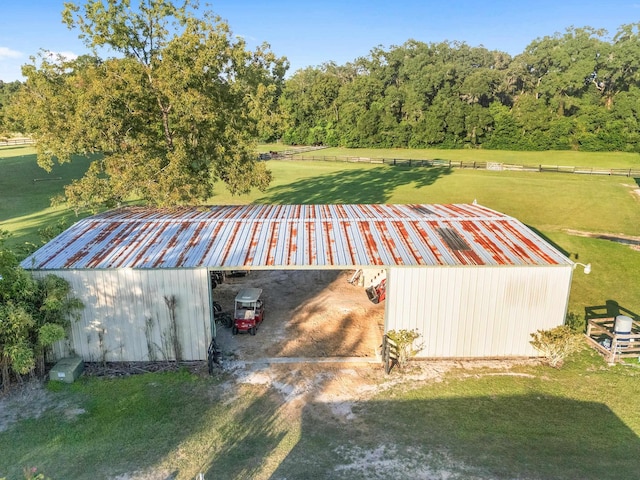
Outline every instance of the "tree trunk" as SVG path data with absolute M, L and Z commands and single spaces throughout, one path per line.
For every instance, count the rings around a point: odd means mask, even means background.
M 41 378 L 44 377 L 45 371 L 45 357 L 44 352 L 38 352 L 36 356 L 36 362 L 35 373 L 37 378 Z
M 3 354 L 0 359 L 0 368 L 2 384 L 3 388 L 3 392 L 6 393 L 9 391 L 10 382 L 9 365 L 9 360 L 8 356 Z

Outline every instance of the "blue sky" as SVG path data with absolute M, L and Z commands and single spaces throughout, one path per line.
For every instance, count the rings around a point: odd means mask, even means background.
M 534 39 L 564 31 L 569 26 L 605 28 L 612 37 L 620 25 L 640 22 L 640 0 L 564 0 L 514 1 L 442 0 L 438 2 L 414 0 L 401 1 L 305 0 L 210 0 L 212 10 L 228 22 L 234 34 L 244 37 L 250 48 L 267 41 L 278 56 L 287 56 L 291 65 L 290 74 L 298 69 L 331 61 L 342 64 L 368 54 L 371 49 L 379 45 L 385 48 L 413 39 L 429 43 L 450 40 L 464 41 L 470 45 L 505 51 L 513 55 L 521 52 Z M 0 8 L 0 81 L 22 80 L 19 68 L 41 49 L 72 56 L 88 52 L 77 37 L 77 31 L 69 31 L 61 21 L 62 0 L 32 0 L 22 1 L 2 0 Z

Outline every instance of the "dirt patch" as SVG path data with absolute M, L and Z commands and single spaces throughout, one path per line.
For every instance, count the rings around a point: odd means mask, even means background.
M 569 229 L 564 229 L 565 232 L 570 235 L 607 240 L 626 245 L 635 250 L 640 250 L 640 236 L 633 236 L 622 234 L 600 233 L 580 231 Z
M 222 306 L 223 310 L 232 313 L 235 295 L 242 287 L 255 287 L 263 289 L 262 297 L 265 304 L 264 320 L 255 336 L 247 334 L 232 335 L 230 329 L 218 326 L 217 341 L 225 357 L 234 360 L 252 360 L 268 357 L 366 357 L 375 358 L 383 335 L 384 319 L 384 304 L 374 304 L 368 299 L 364 288 L 352 285 L 348 282 L 354 271 L 315 270 L 309 271 L 281 271 L 254 271 L 244 277 L 228 277 L 226 281 L 213 290 L 213 298 Z
M 60 413 L 66 420 L 70 421 L 74 420 L 86 411 L 76 405 L 72 405 L 56 396 L 43 388 L 43 382 L 39 380 L 31 380 L 18 387 L 14 387 L 8 395 L 0 396 L 0 432 L 7 430 L 16 423 L 23 419 L 36 419 L 41 417 L 46 411 L 54 410 Z

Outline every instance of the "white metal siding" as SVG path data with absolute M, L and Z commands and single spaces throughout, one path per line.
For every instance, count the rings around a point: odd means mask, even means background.
M 459 267 L 389 268 L 387 280 L 387 313 L 385 330 L 416 329 L 421 333 L 424 347 L 417 355 L 423 357 L 480 357 L 535 356 L 540 354 L 530 345 L 531 333 L 563 324 L 567 305 L 572 270 L 570 266 L 531 267 Z
M 176 296 L 175 318 L 183 360 L 202 360 L 206 358 L 208 344 L 211 338 L 208 273 L 206 268 L 196 269 L 175 269 L 135 270 L 131 269 L 95 270 L 47 271 L 68 280 L 75 295 L 86 304 L 79 321 L 72 321 L 70 342 L 61 343 L 53 350 L 56 358 L 69 354 L 71 349 L 86 361 L 105 361 L 141 361 L 175 359 L 173 347 L 170 341 L 170 314 L 164 297 Z M 99 338 L 104 331 L 102 345 Z

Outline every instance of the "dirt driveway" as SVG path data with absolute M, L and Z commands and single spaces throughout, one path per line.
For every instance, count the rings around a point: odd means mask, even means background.
M 217 339 L 225 357 L 237 360 L 250 360 L 279 357 L 309 358 L 328 357 L 366 357 L 375 358 L 382 338 L 384 323 L 384 303 L 375 305 L 369 300 L 363 287 L 355 286 L 348 283 L 354 271 L 322 270 L 285 270 L 265 271 L 259 270 L 244 276 L 229 277 L 212 291 L 214 300 L 221 304 L 223 310 L 233 314 L 234 297 L 242 287 L 255 287 L 263 289 L 262 297 L 265 304 L 265 319 L 254 336 L 247 334 L 232 335 L 230 329 L 218 326 Z

